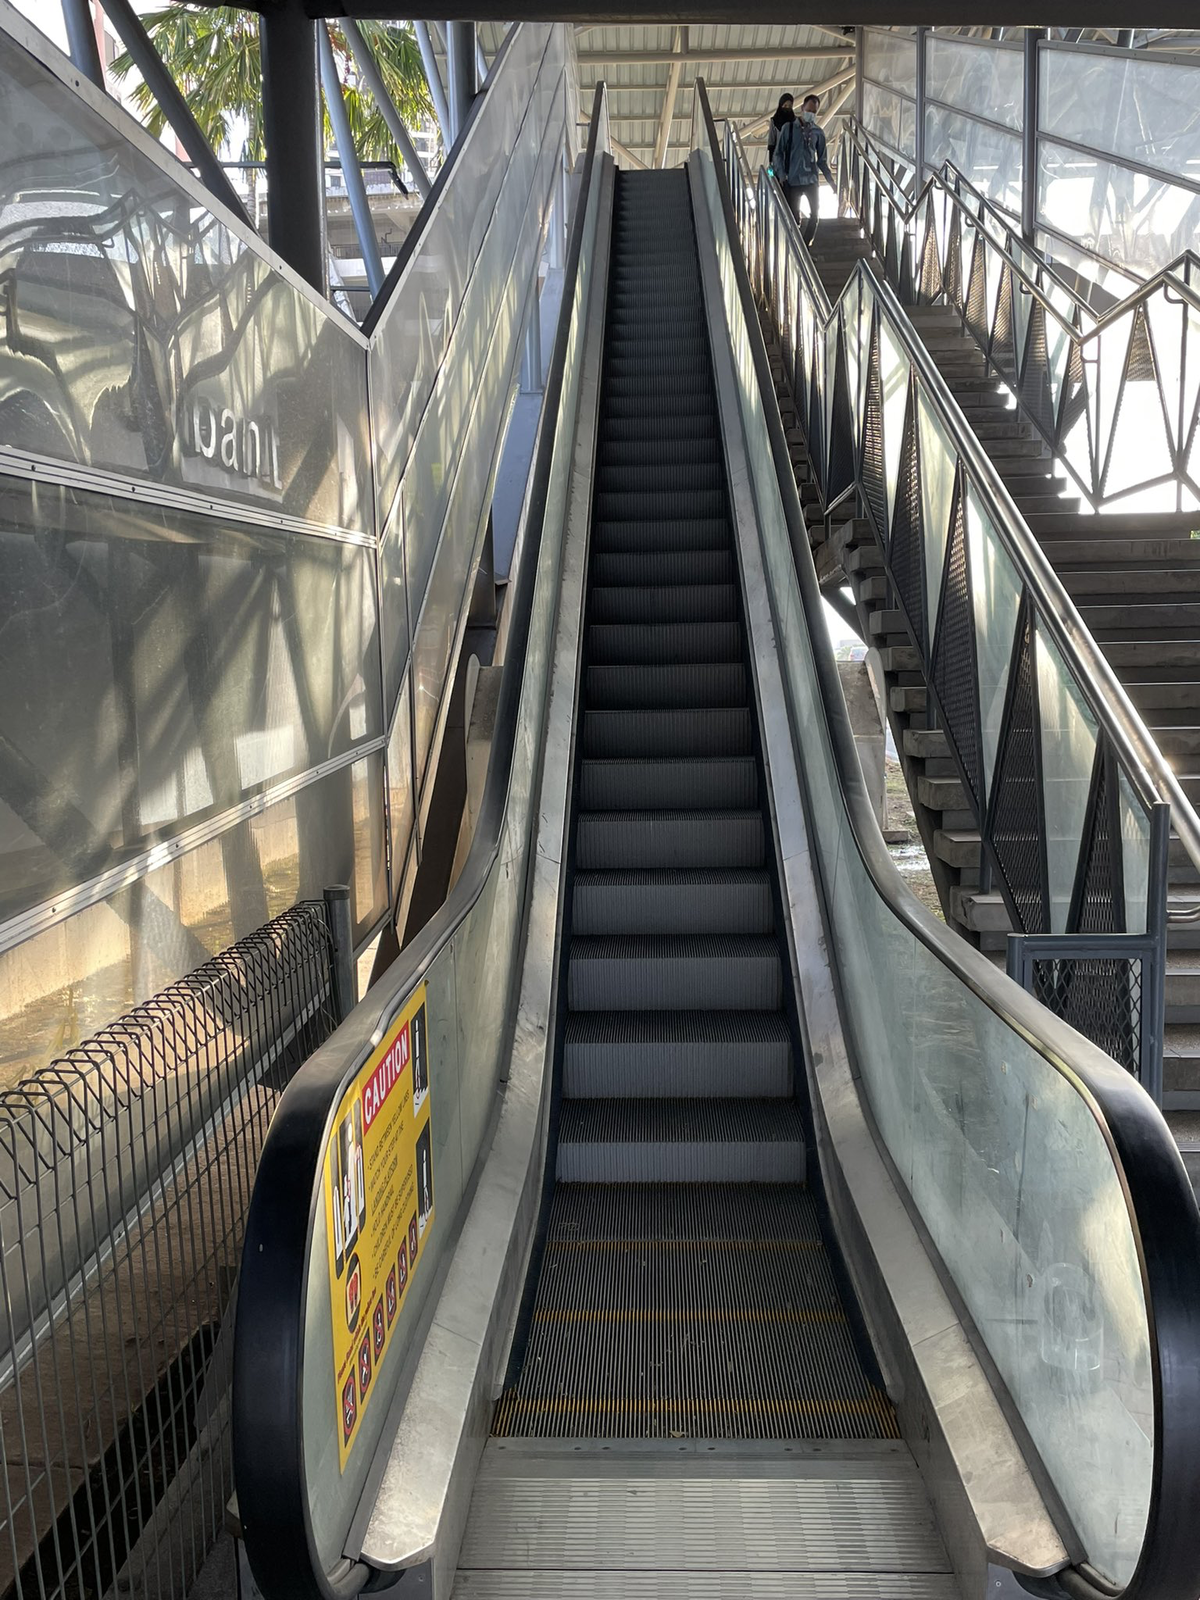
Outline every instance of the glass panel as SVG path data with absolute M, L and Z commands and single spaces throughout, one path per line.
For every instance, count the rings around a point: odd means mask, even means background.
M 926 91 L 929 98 L 973 112 L 1019 132 L 1023 119 L 1023 51 L 991 43 L 975 42 L 931 32 L 927 37 Z
M 918 385 L 917 402 L 918 435 L 921 452 L 921 483 L 928 608 L 931 635 L 936 627 L 955 478 L 957 455 L 922 390 Z
M 795 745 L 803 756 L 812 848 L 831 893 L 827 912 L 845 1000 L 844 1017 L 864 1090 L 881 1137 L 1022 1418 L 1094 1566 L 1120 1586 L 1133 1572 L 1144 1534 L 1154 1470 L 1154 1393 L 1149 1330 L 1137 1249 L 1121 1181 L 1106 1139 L 1072 1081 L 955 976 L 880 896 L 859 852 L 843 803 L 814 653 L 829 647 L 814 576 L 809 568 L 800 590 L 742 311 L 708 162 L 701 157 L 701 173 L 717 223 L 715 244 L 738 381 L 737 392 L 759 517 L 759 536 Z M 1006 636 L 1011 643 L 1015 582 L 976 507 L 969 519 L 978 616 L 1009 613 Z
M 1087 155 L 1044 138 L 1039 141 L 1038 203 L 1042 223 L 1088 250 L 1111 259 L 1128 272 L 1145 278 L 1165 266 L 1194 245 L 1200 226 L 1200 193 L 1135 171 L 1099 156 Z
M 991 521 L 982 508 L 973 489 L 968 488 L 966 521 L 974 613 L 979 697 L 986 792 L 990 794 L 1005 701 L 1020 598 L 1020 581 Z
M 1022 151 L 1020 138 L 940 106 L 928 106 L 926 114 L 926 162 L 937 169 L 947 160 L 996 204 L 1019 216 L 1021 202 Z
M 375 752 L 316 781 L 252 817 L 242 819 L 218 837 L 175 857 L 129 886 L 59 922 L 0 955 L 0 1088 L 36 1071 L 92 1033 L 303 898 L 320 896 L 326 884 L 349 883 L 357 937 L 362 937 L 386 910 L 381 755 Z
M 863 82 L 863 125 L 870 136 L 910 159 L 915 158 L 915 108 L 912 101 L 904 98 L 892 91 L 869 82 Z
M 1124 774 L 1119 774 L 1120 815 L 1126 920 L 1126 932 L 1138 934 L 1147 932 L 1147 906 L 1150 853 L 1150 819 Z
M 1150 59 L 1141 60 L 1054 48 L 1040 50 L 1040 127 L 1043 131 L 1200 184 L 1200 104 L 1197 99 L 1194 66 Z
M 916 41 L 910 32 L 907 36 L 899 30 L 868 28 L 864 31 L 864 76 L 878 84 L 897 89 L 911 97 L 916 94 Z
M 311 522 L 367 532 L 372 528 L 364 339 L 319 299 L 281 277 L 261 243 L 205 210 L 202 188 L 147 154 L 7 36 L 0 43 L 0 206 L 6 221 L 0 256 L 8 307 L 0 358 L 3 369 L 3 443 L 12 448 L 177 488 L 191 486 Z
M 397 886 L 401 883 L 412 838 L 415 786 L 412 763 L 410 682 L 407 673 L 398 693 L 394 720 L 388 738 L 386 765 L 390 824 L 391 857 L 394 876 Z
M 1041 738 L 1043 792 L 1045 812 L 1052 934 L 1066 932 L 1087 808 L 1096 750 L 1096 722 L 1076 684 L 1069 674 L 1054 643 L 1046 636 L 1040 618 L 1035 632 Z
M 880 348 L 883 394 L 884 457 L 889 528 L 894 504 L 902 446 L 910 364 L 886 320 L 881 326 Z
M 6 753 L 0 817 L 0 916 L 12 916 L 256 795 L 379 736 L 382 730 L 372 550 L 366 545 L 223 522 L 169 508 L 17 479 L 0 478 L 0 544 L 6 581 L 0 588 L 0 673 L 9 690 L 0 702 L 0 741 Z

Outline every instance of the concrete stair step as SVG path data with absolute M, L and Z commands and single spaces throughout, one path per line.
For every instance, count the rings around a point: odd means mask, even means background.
M 915 758 L 923 760 L 951 760 L 950 747 L 945 734 L 941 729 L 907 729 L 904 734 L 903 744 L 906 753 Z
M 1114 597 L 1137 600 L 1148 604 L 1183 603 L 1200 607 L 1200 567 L 1154 567 L 1131 569 L 1125 568 L 1070 569 L 1059 573 L 1063 585 L 1079 606 L 1103 605 Z
M 892 711 L 898 715 L 918 715 L 926 712 L 928 700 L 926 687 L 917 685 L 896 685 L 889 688 L 889 704 Z
M 1142 638 L 1103 642 L 1104 652 L 1112 665 L 1121 672 L 1130 671 L 1140 673 L 1144 680 L 1163 668 L 1184 668 L 1200 670 L 1200 638 L 1164 640 Z
M 950 890 L 951 913 L 958 922 L 973 932 L 1004 933 L 1012 931 L 1011 917 L 999 891 L 982 892 L 976 889 L 954 886 Z
M 1124 535 L 1099 541 L 1085 536 L 1085 529 L 1077 536 L 1073 533 L 1063 536 L 1053 535 L 1045 539 L 1046 554 L 1059 572 L 1085 572 L 1099 568 L 1110 569 L 1115 565 L 1126 563 L 1145 570 L 1181 569 L 1200 565 L 1200 542 L 1182 538 L 1138 537 Z
M 1130 598 L 1124 603 L 1096 601 L 1080 603 L 1080 610 L 1086 624 L 1096 636 L 1125 640 L 1193 640 L 1200 636 L 1200 603 L 1173 597 L 1169 599 Z
M 960 870 L 977 869 L 980 860 L 981 842 L 979 832 L 971 830 L 958 830 L 936 829 L 934 836 L 935 854 L 948 865 Z
M 1091 542 L 1131 538 L 1149 541 L 1169 539 L 1176 540 L 1194 538 L 1200 545 L 1200 513 L 1109 513 L 1098 515 L 1086 513 L 1057 524 L 1047 518 L 1044 528 L 1033 529 L 1049 538 L 1090 538 Z
M 967 812 L 971 808 L 965 788 L 957 776 L 930 776 L 920 775 L 917 780 L 917 797 L 924 806 L 933 811 L 944 812 Z
M 880 655 L 884 672 L 920 672 L 922 668 L 920 652 L 914 646 L 886 646 L 881 649 Z
M 869 619 L 869 630 L 873 638 L 894 636 L 906 642 L 909 637 L 907 623 L 903 612 L 897 609 L 881 609 L 874 612 Z

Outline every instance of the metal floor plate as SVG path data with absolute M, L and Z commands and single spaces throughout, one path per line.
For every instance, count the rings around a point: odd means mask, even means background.
M 682 1450 L 667 1442 L 638 1448 L 583 1442 L 493 1440 L 485 1451 L 463 1544 L 454 1600 L 551 1600 L 784 1600 L 958 1600 L 959 1593 L 915 1465 L 904 1446 L 887 1443 L 792 1447 L 691 1443 Z

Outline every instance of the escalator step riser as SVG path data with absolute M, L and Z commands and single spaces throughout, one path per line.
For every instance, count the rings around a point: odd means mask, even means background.
M 676 400 L 688 396 L 704 397 L 712 401 L 712 381 L 710 373 L 703 369 L 676 373 L 665 367 L 634 372 L 628 375 L 606 375 L 604 382 L 604 402 L 606 409 L 618 404 L 623 411 L 626 402 L 655 400 L 669 411 Z
M 703 550 L 728 550 L 731 545 L 731 530 L 726 518 L 653 521 L 593 522 L 593 551 L 608 554 L 626 554 L 698 551 Z
M 737 709 L 690 711 L 584 712 L 583 755 L 597 759 L 742 756 L 751 754 L 751 719 L 749 709 Z
M 699 314 L 692 310 L 683 310 L 665 306 L 641 308 L 614 307 L 610 314 L 609 327 L 613 341 L 622 345 L 645 339 L 687 337 L 694 336 Z
M 609 334 L 605 350 L 605 358 L 610 368 L 617 362 L 648 366 L 663 366 L 697 364 L 707 369 L 711 366 L 707 340 L 698 336 L 696 330 L 638 338 L 625 337 L 616 332 L 610 323 Z
M 590 710 L 621 710 L 709 708 L 747 705 L 748 695 L 744 670 L 739 662 L 738 663 L 632 664 L 590 666 L 586 675 L 587 704 Z
M 766 936 L 774 930 L 774 911 L 769 881 L 764 871 L 665 872 L 653 869 L 642 871 L 576 873 L 572 891 L 572 928 L 579 936 L 666 935 L 692 936 L 723 935 Z
M 645 360 L 634 357 L 608 357 L 605 367 L 605 382 L 611 384 L 634 382 L 644 386 L 659 384 L 667 388 L 671 388 L 711 381 L 711 372 L 707 363 L 697 359 L 674 360 L 666 354 Z
M 670 436 L 670 430 L 681 427 L 686 432 L 699 425 L 715 431 L 717 424 L 717 410 L 711 390 L 706 392 L 642 395 L 627 395 L 610 399 L 602 396 L 601 417 L 601 437 L 606 437 L 611 425 L 634 426 L 635 435 L 655 438 Z
M 600 623 L 737 621 L 739 613 L 736 590 L 733 585 L 711 584 L 665 588 L 607 586 L 594 588 L 590 597 L 590 621 Z
M 696 810 L 737 811 L 754 807 L 758 800 L 757 769 L 752 757 L 677 759 L 638 761 L 584 761 L 580 768 L 579 804 L 585 811 Z
M 571 958 L 568 972 L 568 1003 L 572 1010 L 618 1011 L 705 1010 L 779 1010 L 783 1001 L 781 964 L 777 955 L 731 957 L 723 953 L 712 957 L 662 958 L 631 956 Z
M 596 477 L 596 493 L 598 502 L 608 495 L 616 493 L 641 497 L 648 495 L 707 493 L 720 495 L 724 485 L 724 475 L 716 465 L 676 460 L 672 459 L 672 445 L 663 445 L 659 460 L 652 463 L 633 465 L 610 463 L 601 457 Z
M 589 1012 L 569 1019 L 564 1046 L 563 1093 L 567 1098 L 741 1098 L 766 1099 L 792 1094 L 792 1059 L 787 1027 L 769 1013 L 657 1013 L 646 1019 L 620 1014 L 609 1017 Z
M 755 1140 L 688 1143 L 682 1141 L 608 1144 L 603 1142 L 571 1143 L 559 1140 L 557 1180 L 564 1183 L 670 1183 L 721 1184 L 742 1183 L 787 1184 L 804 1182 L 805 1156 L 803 1139 L 763 1144 Z
M 599 448 L 599 461 L 602 469 L 647 469 L 665 461 L 675 468 L 688 463 L 707 467 L 715 463 L 717 447 L 715 432 L 702 434 L 690 429 L 687 434 L 670 439 L 640 439 L 628 442 L 602 441 Z M 723 483 L 719 465 L 717 469 Z
M 600 520 L 643 520 L 657 518 L 679 520 L 690 518 L 713 519 L 726 513 L 725 495 L 722 490 L 680 490 L 659 493 L 650 491 L 631 493 L 600 491 L 594 496 L 595 514 Z
M 590 626 L 587 633 L 588 660 L 593 664 L 644 664 L 690 662 L 737 662 L 742 659 L 740 626 L 733 623 L 619 625 L 609 624 Z
M 659 550 L 651 548 L 640 552 L 599 552 L 591 557 L 592 581 L 601 587 L 662 587 L 681 585 L 732 584 L 737 576 L 732 552 L 728 549 L 704 550 Z
M 600 448 L 605 448 L 610 444 L 632 442 L 652 448 L 657 448 L 668 439 L 690 440 L 700 438 L 712 440 L 716 448 L 717 432 L 714 407 L 710 416 L 706 417 L 701 406 L 689 411 L 667 410 L 654 419 L 644 420 L 618 412 L 604 418 L 600 428 Z
M 577 870 L 633 869 L 761 869 L 765 860 L 765 841 L 761 812 L 733 813 L 698 810 L 667 813 L 657 811 L 581 812 L 577 818 L 576 845 Z

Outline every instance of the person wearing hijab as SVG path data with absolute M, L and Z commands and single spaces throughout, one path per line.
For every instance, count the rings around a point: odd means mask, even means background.
M 769 165 L 774 155 L 780 132 L 785 124 L 794 121 L 793 96 L 789 93 L 784 93 L 779 100 L 776 112 L 772 116 L 768 125 L 768 134 L 767 145 Z

